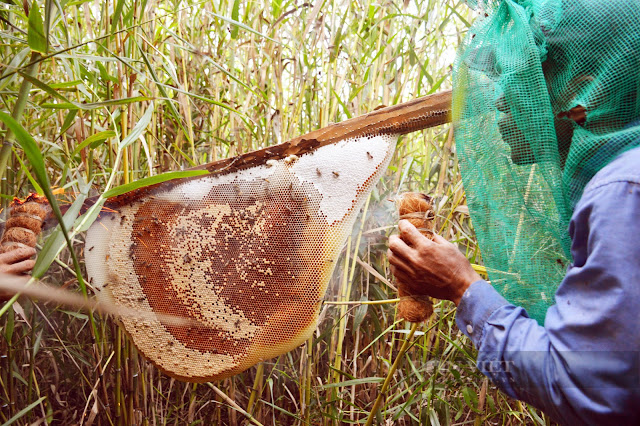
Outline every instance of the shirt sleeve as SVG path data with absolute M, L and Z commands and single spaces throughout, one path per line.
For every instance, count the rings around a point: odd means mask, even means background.
M 640 182 L 612 181 L 591 188 L 583 196 L 575 210 L 570 227 L 573 261 L 556 294 L 556 304 L 548 309 L 544 328 L 529 317 L 524 309 L 510 304 L 486 281 L 474 282 L 465 293 L 458 307 L 456 320 L 459 327 L 470 338 L 478 349 L 478 368 L 507 394 L 536 406 L 557 420 L 567 424 L 640 424 Z

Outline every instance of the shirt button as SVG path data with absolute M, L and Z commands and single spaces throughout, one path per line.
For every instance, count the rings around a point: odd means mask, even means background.
M 470 324 L 469 323 L 466 327 L 466 332 L 467 330 L 468 334 L 472 334 L 473 332 L 473 326 Z

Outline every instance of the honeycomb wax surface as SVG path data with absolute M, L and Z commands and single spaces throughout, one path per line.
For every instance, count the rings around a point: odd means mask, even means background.
M 320 305 L 339 253 L 362 205 L 389 163 L 398 136 L 380 135 L 346 139 L 298 156 L 291 156 L 239 171 L 188 179 L 165 190 L 161 187 L 118 208 L 117 212 L 104 215 L 91 226 L 86 237 L 85 257 L 90 281 L 97 290 L 99 299 L 142 312 L 191 318 L 198 323 L 190 326 L 166 324 L 157 319 L 123 318 L 122 322 L 138 349 L 161 370 L 178 379 L 200 382 L 221 379 L 240 372 L 256 363 L 284 353 L 298 346 L 310 337 L 316 326 Z

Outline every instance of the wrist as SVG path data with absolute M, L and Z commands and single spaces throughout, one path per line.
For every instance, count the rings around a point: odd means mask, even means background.
M 466 291 L 473 283 L 482 279 L 474 270 L 472 275 L 471 273 L 466 279 L 461 281 L 461 285 L 458 286 L 453 298 L 451 299 L 455 304 L 457 308 L 463 296 Z
M 465 285 L 459 287 L 458 290 L 452 299 L 451 299 L 457 307 L 461 301 L 462 297 L 470 285 L 471 284 L 463 284 Z

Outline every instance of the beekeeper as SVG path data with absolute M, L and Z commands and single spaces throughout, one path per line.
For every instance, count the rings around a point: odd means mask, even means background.
M 478 367 L 505 393 L 535 406 L 564 424 L 640 424 L 640 2 L 624 0 L 478 0 L 479 17 L 459 50 L 454 73 L 454 133 L 470 214 L 491 283 L 481 279 L 455 245 L 438 236 L 431 242 L 404 220 L 399 223 L 399 235 L 389 239 L 389 258 L 393 274 L 415 292 L 453 301 L 457 306 L 457 325 L 478 347 Z

